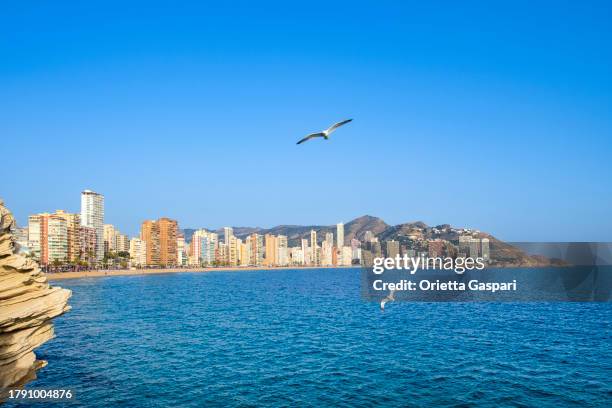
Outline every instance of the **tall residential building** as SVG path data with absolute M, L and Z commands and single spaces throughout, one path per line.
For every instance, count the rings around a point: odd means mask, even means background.
M 309 253 L 308 240 L 303 238 L 302 240 L 301 238 L 301 250 L 302 264 L 307 265 L 305 264 L 309 264 L 310 260 Z
M 142 267 L 147 265 L 146 247 L 146 243 L 142 240 L 138 238 L 132 238 L 129 242 L 129 250 L 131 261 L 131 265 L 137 267 Z
M 481 241 L 481 252 L 482 258 L 486 261 L 490 260 L 490 246 L 489 244 L 490 242 L 488 238 L 483 238 Z
M 236 264 L 237 256 L 235 242 L 232 246 L 233 231 L 233 227 L 223 227 L 224 241 L 224 245 L 222 250 L 223 252 L 223 264 L 234 265 Z
M 227 262 L 230 266 L 234 266 L 238 265 L 239 251 L 237 238 L 235 236 L 231 235 L 229 238 L 229 242 L 226 249 L 227 253 Z
M 233 228 L 231 227 L 225 227 L 223 228 L 224 232 L 224 242 L 227 246 L 228 245 L 230 244 L 230 240 L 233 235 Z
M 215 262 L 219 265 L 227 265 L 228 261 L 227 256 L 227 246 L 223 243 L 219 243 L 216 251 L 215 252 Z
M 317 233 L 315 230 L 311 230 L 310 235 L 310 264 L 315 266 L 319 265 L 318 252 L 317 237 Z
M 173 266 L 177 265 L 177 247 L 178 225 L 178 221 L 163 217 L 158 220 L 157 222 L 159 226 L 159 233 L 160 255 L 159 254 L 160 265 L 165 266 Z
M 470 251 L 470 243 L 472 239 L 473 238 L 469 235 L 461 235 L 458 239 L 458 252 L 457 256 L 460 257 L 467 257 Z
M 129 238 L 126 234 L 122 234 L 118 232 L 117 232 L 115 237 L 116 245 L 116 249 L 115 247 L 116 252 L 129 252 Z
M 240 242 L 240 266 L 248 266 L 251 258 L 250 253 L 250 247 L 248 239 L 248 237 L 246 242 Z
M 206 235 L 207 231 L 203 229 L 198 230 L 194 231 L 191 241 L 190 246 L 190 265 L 200 266 L 202 262 L 202 238 Z
M 104 216 L 104 195 L 88 190 L 86 190 L 81 193 L 81 225 L 94 228 L 96 232 L 96 261 L 101 261 L 104 256 L 104 238 L 103 234 Z
M 183 233 L 179 233 L 177 237 L 177 265 L 185 265 L 187 262 L 187 256 L 185 240 Z
M 290 255 L 289 254 L 290 260 L 290 264 L 295 265 L 304 265 L 305 263 L 304 252 L 303 247 L 291 247 L 289 251 Z
M 80 260 L 80 254 L 81 244 L 80 235 L 81 223 L 80 214 L 67 213 L 62 210 L 57 210 L 55 214 L 56 215 L 62 218 L 66 221 L 67 230 L 68 260 L 71 262 L 76 262 Z
M 358 239 L 354 238 L 352 239 L 351 240 L 351 248 L 352 252 L 351 256 L 351 262 L 353 261 L 352 260 L 356 260 L 361 261 L 361 243 Z
M 92 264 L 96 262 L 97 238 L 96 232 L 95 228 L 83 226 L 81 225 L 79 229 L 79 237 L 80 241 L 79 246 L 80 259 L 88 263 L 88 264 Z
M 336 240 L 337 238 L 336 246 L 337 265 L 342 265 L 344 264 L 343 257 L 344 237 L 344 224 L 339 222 L 336 226 Z
M 332 248 L 334 245 L 334 238 L 333 233 L 328 232 L 328 233 L 325 234 L 325 240 Z
M 289 265 L 289 258 L 288 241 L 287 236 L 283 235 L 277 235 L 277 265 L 284 266 Z
M 400 249 L 399 242 L 394 240 L 388 240 L 390 241 L 386 241 L 386 256 L 390 258 L 396 258 L 400 253 Z
M 372 255 L 374 258 L 378 258 L 382 257 L 382 247 L 380 242 L 376 241 L 371 241 L 370 244 L 370 248 Z
M 44 213 L 33 215 L 28 218 L 28 245 L 35 259 L 39 261 L 42 265 L 47 265 L 55 261 L 62 262 L 75 261 L 78 257 L 78 248 L 72 249 L 74 256 L 70 258 L 69 245 L 68 219 L 73 220 L 73 214 L 68 214 L 60 210 L 54 214 Z M 75 239 L 74 235 L 70 238 Z M 73 230 L 71 233 L 75 234 Z
M 321 246 L 320 265 L 329 266 L 333 265 L 333 257 L 334 259 L 333 252 L 333 233 L 328 235 L 324 241 L 323 241 Z M 328 239 L 331 234 L 332 238 Z
M 140 239 L 145 242 L 146 254 L 146 265 L 160 265 L 160 237 L 159 224 L 155 221 L 149 220 L 145 220 L 141 226 L 141 230 Z
M 337 258 L 334 253 L 334 240 L 333 233 L 325 233 L 325 238 L 322 243 L 320 253 L 320 257 L 319 261 L 321 265 L 330 266 L 334 264 L 334 258 Z
M 43 232 L 43 228 L 46 229 L 45 222 L 43 214 L 36 214 L 28 217 L 28 246 L 34 258 L 35 259 L 42 263 L 42 248 Z M 46 238 L 46 231 L 45 233 L 45 240 Z
M 67 222 L 62 216 L 55 214 L 51 214 L 48 218 L 47 243 L 47 263 L 58 262 L 68 262 L 68 233 Z
M 471 238 L 469 242 L 469 256 L 474 259 L 475 259 L 479 256 L 479 252 L 481 244 L 480 239 L 476 238 Z
M 273 266 L 277 264 L 278 260 L 278 252 L 277 239 L 275 235 L 269 234 L 265 234 L 265 258 L 264 263 L 268 266 Z
M 254 266 L 258 266 L 263 264 L 264 255 L 263 236 L 259 234 L 253 233 L 247 239 L 247 243 L 250 247 L 250 265 Z
M 349 246 L 343 246 L 342 251 L 341 262 L 339 262 L 340 265 L 347 266 L 351 266 L 352 264 L 352 248 Z
M 116 235 L 118 231 L 115 228 L 112 224 L 103 224 L 104 249 L 104 253 L 107 254 L 111 252 L 116 252 Z
M 344 247 L 344 224 L 339 222 L 336 226 L 336 237 L 337 241 L 336 246 L 339 250 L 340 249 Z
M 200 238 L 200 257 L 201 263 L 209 266 L 214 264 L 217 257 L 216 254 L 219 245 L 218 238 L 218 234 L 210 232 L 205 232 Z

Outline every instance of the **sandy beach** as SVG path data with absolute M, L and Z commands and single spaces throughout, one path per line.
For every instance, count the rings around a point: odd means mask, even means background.
M 258 267 L 220 267 L 198 268 L 174 268 L 152 269 L 122 270 L 98 270 L 70 272 L 47 273 L 48 280 L 78 279 L 81 278 L 91 278 L 117 276 L 150 275 L 155 274 L 184 273 L 188 272 L 191 273 L 195 272 L 200 273 L 211 272 L 232 271 L 237 272 L 244 271 L 267 270 L 300 269 L 317 269 L 340 268 L 350 268 L 346 266 L 342 267 L 333 266 L 291 267 L 267 267 L 262 266 Z M 350 266 L 354 268 L 359 266 Z

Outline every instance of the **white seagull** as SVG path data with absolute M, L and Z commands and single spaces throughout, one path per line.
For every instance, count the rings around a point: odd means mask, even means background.
M 396 300 L 395 299 L 394 296 L 395 290 L 390 290 L 390 291 L 389 295 L 382 299 L 380 303 L 381 312 L 382 311 L 384 311 L 385 305 L 387 302 Z
M 341 126 L 352 121 L 352 119 L 348 119 L 337 123 L 333 125 L 324 131 L 310 134 L 297 142 L 297 144 L 300 144 L 311 139 L 312 138 L 318 137 L 322 137 L 327 140 L 328 138 L 329 140 L 329 135 Z

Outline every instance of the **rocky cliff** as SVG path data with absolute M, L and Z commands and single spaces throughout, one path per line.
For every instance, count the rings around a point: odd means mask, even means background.
M 41 271 L 37 263 L 23 254 L 14 241 L 12 233 L 15 223 L 12 215 L 0 199 L 0 389 L 22 385 L 35 377 L 36 370 L 46 365 L 45 361 L 36 360 L 34 350 L 54 336 L 54 331 L 51 319 L 62 314 L 70 309 L 67 302 L 71 294 L 70 290 L 50 286 L 45 273 Z

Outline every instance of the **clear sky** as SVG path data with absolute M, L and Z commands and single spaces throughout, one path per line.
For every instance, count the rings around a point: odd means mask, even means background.
M 79 211 L 79 192 L 87 187 L 106 195 L 106 222 L 135 235 L 143 219 L 167 216 L 178 219 L 180 227 L 269 226 L 280 224 L 330 224 L 371 213 L 392 224 L 416 220 L 476 227 L 508 240 L 612 240 L 612 7 L 609 2 L 492 2 L 286 1 L 210 2 L 131 2 L 81 2 L 4 2 L 0 16 L 0 147 L 1 157 L 0 195 L 23 225 L 29 214 L 60 209 Z M 345 118 L 355 118 L 328 141 L 316 140 L 296 147 L 299 138 Z

